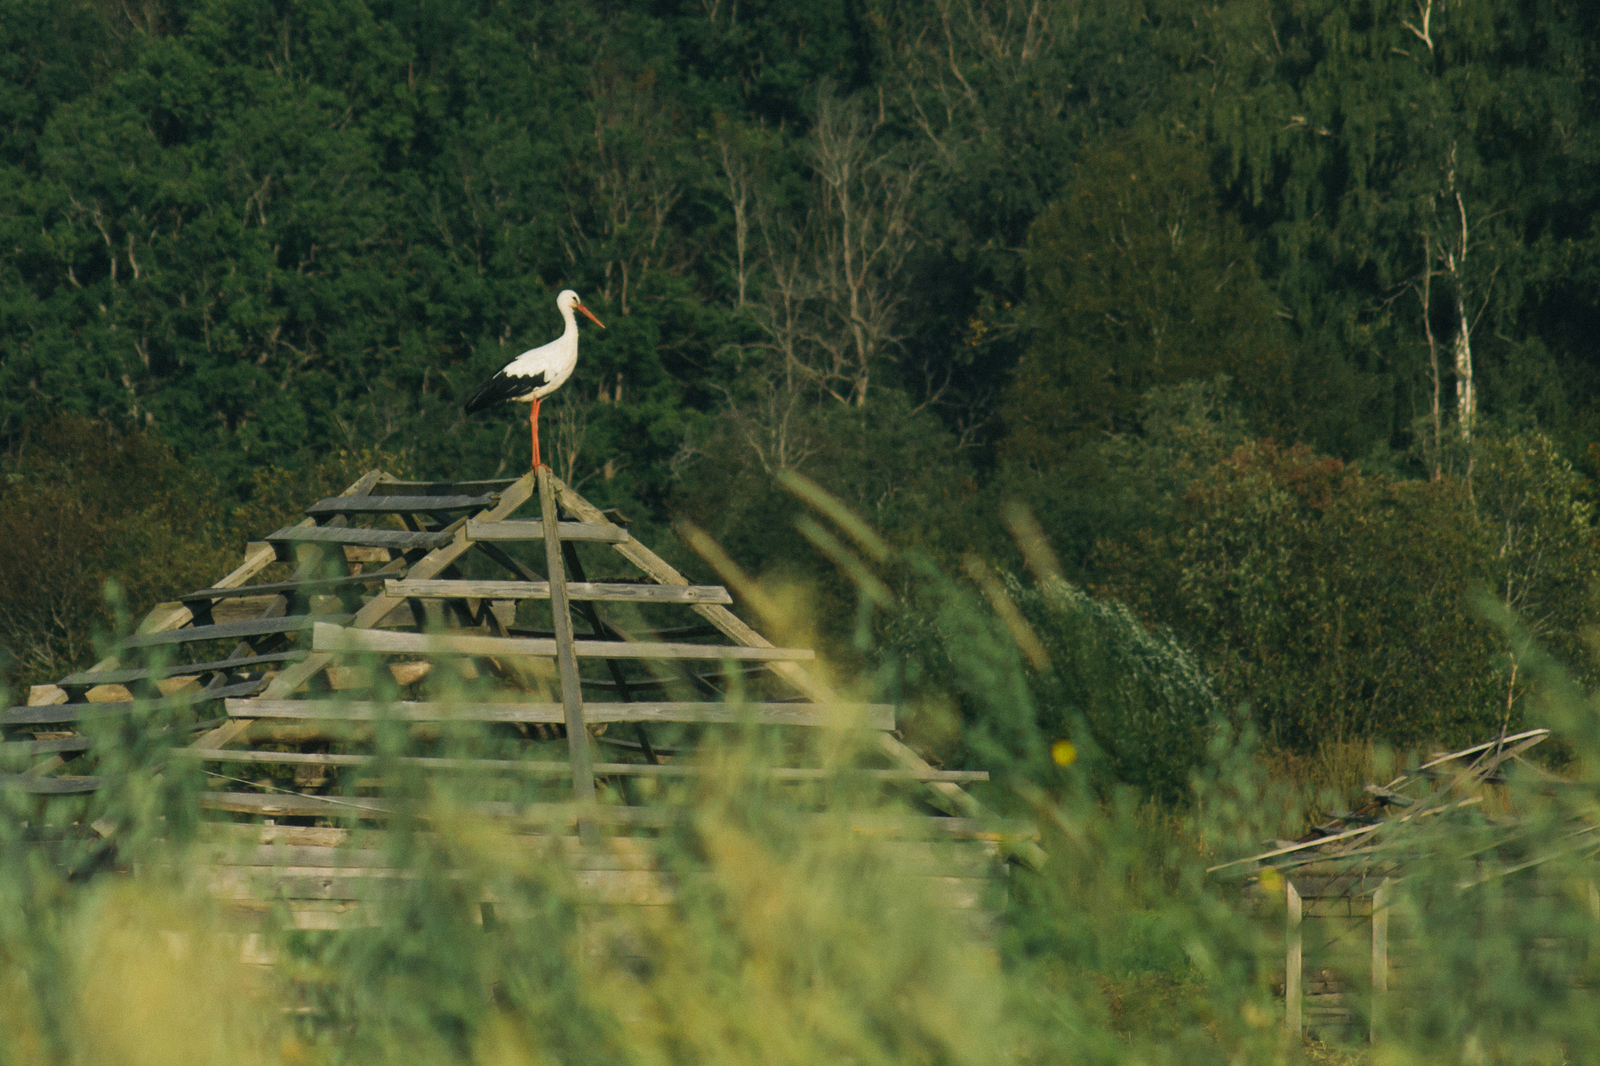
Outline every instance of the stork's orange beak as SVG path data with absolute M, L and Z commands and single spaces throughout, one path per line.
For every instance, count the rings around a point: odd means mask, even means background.
M 604 330 L 606 327 L 581 302 L 574 304 L 574 309 L 580 312 Z

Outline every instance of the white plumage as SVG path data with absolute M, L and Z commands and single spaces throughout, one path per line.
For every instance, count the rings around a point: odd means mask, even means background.
M 469 414 L 506 402 L 529 402 L 534 470 L 541 465 L 537 423 L 541 400 L 564 384 L 575 368 L 578 354 L 578 328 L 574 312 L 580 312 L 601 327 L 606 328 L 583 304 L 574 290 L 563 290 L 555 300 L 564 320 L 564 330 L 560 337 L 540 347 L 524 352 L 476 388 L 465 401 L 465 411 Z

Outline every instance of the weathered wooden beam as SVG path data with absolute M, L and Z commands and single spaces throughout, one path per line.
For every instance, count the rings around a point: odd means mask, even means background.
M 352 497 L 335 497 L 321 500 L 306 508 L 304 513 L 311 516 L 454 512 L 488 508 L 498 500 L 498 494 L 493 492 L 476 495 L 407 495 L 393 494 Z
M 449 722 L 565 723 L 565 712 L 561 703 L 489 703 L 406 701 L 383 703 L 368 701 L 241 699 L 230 699 L 225 706 L 229 716 L 246 718 L 365 721 L 388 719 L 403 721 Z M 728 704 L 705 702 L 584 703 L 584 717 L 590 723 L 617 722 L 755 723 L 805 726 L 860 725 L 879 730 L 893 730 L 895 707 L 884 704 L 838 704 L 828 705 L 785 703 Z M 46 713 L 73 704 L 37 709 Z
M 196 675 L 222 670 L 236 670 L 276 663 L 299 661 L 309 654 L 304 650 L 291 651 L 194 663 L 175 663 L 156 668 L 152 667 L 95 672 L 91 671 L 70 674 L 57 684 L 64 687 L 91 686 L 105 684 L 122 684 L 132 681 Z
M 80 794 L 96 791 L 101 785 L 101 777 L 53 776 L 41 776 L 25 773 L 0 774 L 0 789 L 43 795 Z
M 89 750 L 93 743 L 93 739 L 85 736 L 72 736 L 30 741 L 9 741 L 0 743 L 0 756 L 27 757 L 55 753 L 78 752 Z
M 467 524 L 467 536 L 469 540 L 491 542 L 528 542 L 545 540 L 545 532 L 541 523 L 534 521 L 505 521 L 469 520 Z M 561 522 L 557 524 L 558 537 L 565 541 L 587 541 L 621 544 L 631 540 L 627 531 L 608 522 Z
M 574 804 L 487 802 L 472 805 L 476 813 L 549 830 L 570 829 L 581 817 L 602 823 L 639 826 L 670 826 L 694 815 L 690 809 L 660 806 L 645 807 L 598 805 L 582 808 Z M 365 797 L 328 797 L 293 794 L 270 794 L 239 792 L 201 792 L 201 807 L 264 816 L 339 816 L 380 819 L 392 814 L 390 801 Z M 1034 839 L 1039 831 L 1026 823 L 949 817 L 916 817 L 856 815 L 845 823 L 855 832 L 892 839 L 924 839 L 935 836 L 950 839 Z
M 324 614 L 320 615 L 298 615 L 270 618 L 251 619 L 205 626 L 194 626 L 145 634 L 137 634 L 124 639 L 117 646 L 124 649 L 222 639 L 242 638 L 300 631 L 313 628 L 316 624 L 342 624 L 354 618 L 348 614 Z
M 725 588 L 717 586 L 672 585 L 588 582 L 569 582 L 566 587 L 569 600 L 580 601 L 678 603 L 731 603 L 731 597 Z M 548 581 L 463 581 L 441 580 L 420 581 L 391 579 L 385 585 L 385 595 L 396 598 L 475 598 L 497 600 L 548 599 L 550 594 Z
M 386 475 L 369 487 L 369 493 L 374 496 L 389 493 L 400 495 L 456 495 L 465 494 L 475 495 L 500 492 L 516 484 L 521 478 L 468 480 L 464 481 L 418 481 L 401 479 Z
M 267 686 L 264 679 L 200 692 L 191 692 L 149 700 L 130 700 L 88 703 L 65 703 L 32 707 L 26 706 L 12 707 L 0 714 L 0 726 L 65 723 L 130 714 L 136 710 L 148 713 L 183 708 L 215 701 L 252 695 Z
M 545 543 L 548 581 L 564 718 L 573 785 L 573 802 L 583 806 L 593 804 L 595 794 L 588 735 L 582 698 L 559 534 L 560 525 L 549 468 L 540 465 L 537 470 L 541 515 L 542 536 Z M 594 838 L 593 827 L 586 821 L 579 821 L 580 836 L 588 840 Z
M 366 573 L 314 579 L 303 581 L 285 581 L 227 588 L 209 588 L 185 594 L 177 602 L 187 603 L 223 599 L 298 593 L 307 596 L 334 592 L 353 586 L 364 586 L 380 583 L 392 577 L 394 571 L 373 571 Z
M 307 752 L 285 752 L 238 749 L 204 749 L 191 747 L 175 750 L 176 755 L 211 762 L 275 765 L 361 767 L 380 761 L 380 756 Z M 931 771 L 924 773 L 899 769 L 857 768 L 801 768 L 771 768 L 756 772 L 756 776 L 781 781 L 812 781 L 851 777 L 890 782 L 942 780 L 956 782 L 976 782 L 990 780 L 986 771 Z M 564 777 L 572 772 L 569 761 L 420 757 L 401 757 L 390 760 L 398 764 L 432 770 L 470 772 L 507 772 L 539 777 Z M 694 764 L 596 763 L 591 768 L 596 777 L 617 776 L 694 777 L 714 773 L 716 769 Z
M 397 530 L 369 529 L 350 527 L 313 526 L 309 527 L 288 527 L 278 530 L 267 538 L 268 543 L 281 548 L 291 548 L 295 545 L 306 543 L 379 548 L 395 551 L 433 550 L 448 544 L 453 538 L 453 533 L 439 532 L 422 533 Z
M 361 630 L 320 623 L 313 628 L 313 647 L 316 652 L 505 656 L 516 655 L 555 658 L 558 652 L 556 639 L 511 638 L 470 635 L 408 633 L 383 630 Z M 808 660 L 816 657 L 810 649 L 751 647 L 655 642 L 577 640 L 572 643 L 577 658 L 629 659 L 728 660 L 770 661 L 775 660 Z

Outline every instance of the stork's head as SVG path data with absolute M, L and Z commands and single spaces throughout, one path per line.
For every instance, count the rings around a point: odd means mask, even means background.
M 564 313 L 575 311 L 581 313 L 603 329 L 604 325 L 583 304 L 575 291 L 568 289 L 560 292 L 557 298 L 558 309 Z

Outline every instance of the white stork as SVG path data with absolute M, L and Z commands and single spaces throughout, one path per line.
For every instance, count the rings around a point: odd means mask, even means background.
M 555 300 L 566 327 L 560 337 L 540 347 L 524 352 L 476 388 L 465 400 L 465 412 L 471 414 L 506 401 L 529 402 L 533 469 L 537 470 L 541 464 L 538 430 L 538 416 L 542 399 L 560 387 L 574 371 L 578 354 L 578 328 L 573 311 L 580 312 L 604 330 L 604 326 L 583 304 L 574 290 L 563 290 Z

